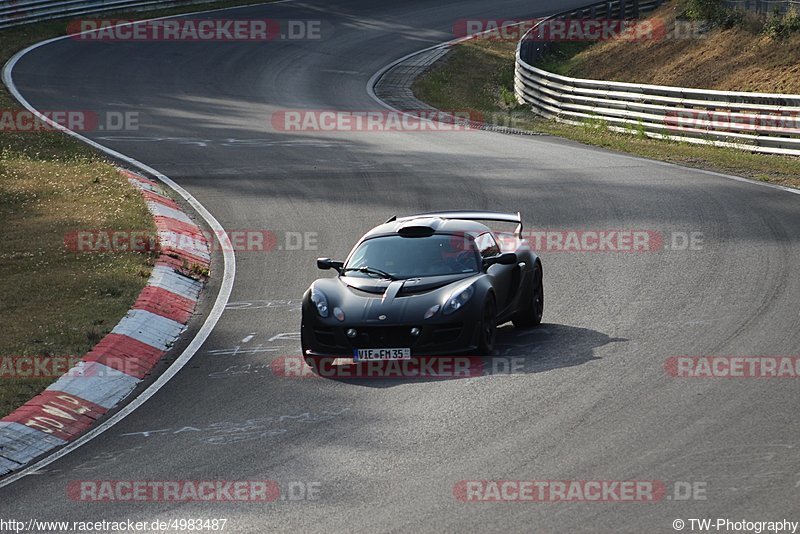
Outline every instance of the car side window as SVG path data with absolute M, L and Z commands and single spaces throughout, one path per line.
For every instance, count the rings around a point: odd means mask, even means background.
M 486 258 L 498 255 L 500 254 L 500 248 L 499 246 L 490 232 L 487 232 L 480 235 L 475 239 L 475 243 L 480 253 L 482 258 Z

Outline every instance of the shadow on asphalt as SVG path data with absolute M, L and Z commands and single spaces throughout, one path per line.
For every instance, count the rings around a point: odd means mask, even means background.
M 491 356 L 459 356 L 430 358 L 430 366 L 417 364 L 414 360 L 403 362 L 337 363 L 321 372 L 314 370 L 321 378 L 360 386 L 382 388 L 408 384 L 450 380 L 492 378 L 521 374 L 540 373 L 584 364 L 601 358 L 594 356 L 594 350 L 609 343 L 626 342 L 624 338 L 612 338 L 605 334 L 589 329 L 557 324 L 543 324 L 531 329 L 518 329 L 509 324 L 498 327 L 495 353 Z M 390 363 L 394 365 L 368 367 L 377 364 Z

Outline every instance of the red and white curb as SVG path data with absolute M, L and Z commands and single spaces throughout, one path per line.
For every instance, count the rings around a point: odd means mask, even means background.
M 184 330 L 194 310 L 202 288 L 202 282 L 189 275 L 193 272 L 207 272 L 210 266 L 209 243 L 201 230 L 162 189 L 158 183 L 126 170 L 122 170 L 130 183 L 141 192 L 155 221 L 159 237 L 160 253 L 147 284 L 126 316 L 67 373 L 41 393 L 0 421 L 0 476 L 19 469 L 46 452 L 72 441 L 88 429 L 98 419 L 129 395 L 173 345 Z

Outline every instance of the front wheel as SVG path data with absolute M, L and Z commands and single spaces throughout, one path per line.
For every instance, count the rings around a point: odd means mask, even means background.
M 536 262 L 532 281 L 530 294 L 525 305 L 512 319 L 513 324 L 518 328 L 532 327 L 540 324 L 542 320 L 544 307 L 544 297 L 542 269 L 540 264 Z
M 480 355 L 491 355 L 493 351 L 496 333 L 496 315 L 494 298 L 490 295 L 485 302 L 479 329 L 478 351 Z

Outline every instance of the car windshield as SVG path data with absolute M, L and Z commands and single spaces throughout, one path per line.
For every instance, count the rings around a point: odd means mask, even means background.
M 381 271 L 399 279 L 449 275 L 478 272 L 479 266 L 476 250 L 472 239 L 466 236 L 438 234 L 424 237 L 411 237 L 391 236 L 379 237 L 367 240 L 358 247 L 345 267 L 345 273 L 350 276 L 381 278 Z M 361 271 L 348 271 L 348 269 L 361 269 Z

